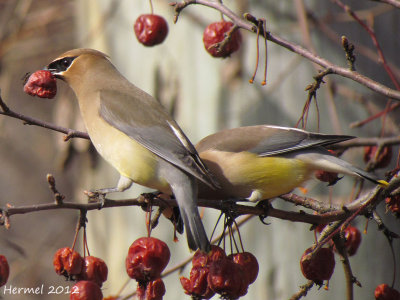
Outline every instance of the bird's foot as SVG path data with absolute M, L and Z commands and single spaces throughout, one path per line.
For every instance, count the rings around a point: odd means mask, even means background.
M 262 208 L 264 211 L 265 212 L 261 215 L 259 215 L 260 221 L 265 225 L 270 225 L 270 223 L 265 222 L 265 220 L 268 216 L 269 211 L 272 206 L 270 202 L 271 201 L 267 199 L 265 200 L 259 201 L 256 207 Z
M 89 203 L 98 202 L 100 203 L 100 209 L 103 208 L 107 200 L 106 197 L 107 192 L 104 191 L 104 189 L 98 189 L 100 190 L 96 190 L 84 191 L 84 194 L 87 195 Z

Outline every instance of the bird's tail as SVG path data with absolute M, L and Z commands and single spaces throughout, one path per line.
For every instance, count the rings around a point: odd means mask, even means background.
M 169 182 L 179 207 L 181 216 L 183 220 L 186 232 L 189 248 L 194 251 L 199 249 L 207 253 L 210 249 L 210 244 L 197 208 L 197 183 L 195 178 L 188 174 L 176 168 L 175 168 L 174 172 L 168 175 L 175 177 Z
M 389 184 L 384 180 L 378 179 L 376 176 L 361 169 L 351 164 L 344 160 L 333 155 L 325 149 L 321 149 L 317 152 L 304 152 L 295 156 L 311 165 L 316 169 L 330 172 L 334 172 L 353 176 L 357 176 L 365 179 L 381 186 L 385 187 Z

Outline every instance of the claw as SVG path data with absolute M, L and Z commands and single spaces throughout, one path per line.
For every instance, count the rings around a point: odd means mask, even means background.
M 96 202 L 100 202 L 100 207 L 99 209 L 103 208 L 107 200 L 105 196 L 106 196 L 107 193 L 103 192 L 100 190 L 91 190 L 89 191 L 84 191 L 84 194 L 88 196 L 88 202 L 91 203 Z

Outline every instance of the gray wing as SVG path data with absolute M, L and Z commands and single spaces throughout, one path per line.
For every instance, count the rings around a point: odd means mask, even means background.
M 299 129 L 293 128 L 273 126 L 263 125 L 251 126 L 225 130 L 204 138 L 196 147 L 200 153 L 208 149 L 213 149 L 222 151 L 237 152 L 246 151 L 255 153 L 261 156 L 271 156 L 284 154 L 313 147 L 322 146 L 326 146 L 346 140 L 355 138 L 351 136 L 339 135 L 327 135 L 307 132 Z
M 194 176 L 210 186 L 219 186 L 200 159 L 196 150 L 189 140 L 174 120 L 165 111 L 161 105 L 151 96 L 139 89 L 134 89 L 127 93 L 116 91 L 104 90 L 100 91 L 100 116 L 107 122 L 127 135 L 158 156 Z

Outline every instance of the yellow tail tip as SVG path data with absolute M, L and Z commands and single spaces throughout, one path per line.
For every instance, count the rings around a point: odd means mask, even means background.
M 383 180 L 379 180 L 377 181 L 380 186 L 383 187 L 387 187 L 389 184 L 387 181 Z

